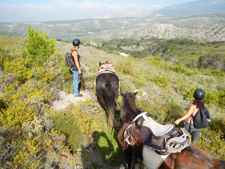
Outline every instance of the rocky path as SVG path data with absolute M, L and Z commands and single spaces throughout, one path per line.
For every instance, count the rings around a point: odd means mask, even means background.
M 59 94 L 59 99 L 54 101 L 52 105 L 52 108 L 55 110 L 62 110 L 66 108 L 66 107 L 72 103 L 75 103 L 79 101 L 85 101 L 87 99 L 93 99 L 95 97 L 93 92 L 86 90 L 87 91 L 82 91 L 81 94 L 83 94 L 83 97 L 74 97 L 74 95 L 72 94 L 67 94 L 63 91 L 60 91 Z

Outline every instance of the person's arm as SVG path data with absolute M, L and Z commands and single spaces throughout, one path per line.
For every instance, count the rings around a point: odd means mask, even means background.
M 78 59 L 78 52 L 77 51 L 73 51 L 72 55 L 74 58 L 75 64 L 78 69 L 79 73 L 80 75 L 81 73 L 81 71 Z
M 182 121 L 190 117 L 193 113 L 196 108 L 197 107 L 193 104 L 192 103 L 187 113 L 182 117 L 176 120 L 175 123 L 177 125 Z

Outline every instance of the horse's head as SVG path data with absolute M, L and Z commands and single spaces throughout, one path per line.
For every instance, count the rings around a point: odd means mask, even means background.
M 104 63 L 103 64 L 100 60 L 99 62 L 99 67 L 100 67 L 105 64 L 111 64 L 107 61 Z
M 102 63 L 100 60 L 99 62 L 99 69 L 106 67 L 114 67 L 114 65 L 113 64 L 108 62 L 109 61 L 105 61 L 105 63 Z
M 124 94 L 120 88 L 121 97 L 122 96 L 123 98 L 121 107 L 120 116 L 123 118 L 121 119 L 131 120 L 138 114 L 143 111 L 139 108 L 137 108 L 135 101 L 136 100 L 136 96 L 138 92 L 139 91 L 137 91 L 133 93 L 128 93 L 130 92 L 125 93 Z
M 122 95 L 123 98 L 122 107 L 125 106 L 130 105 L 128 106 L 135 109 L 136 107 L 136 103 L 135 102 L 137 93 L 139 92 L 137 91 L 133 93 L 130 93 L 128 92 L 124 94 L 120 88 L 121 97 Z

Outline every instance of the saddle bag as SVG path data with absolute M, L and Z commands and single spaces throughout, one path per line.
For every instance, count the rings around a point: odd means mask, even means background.
M 72 67 L 75 65 L 74 59 L 73 58 L 71 54 L 72 53 L 67 52 L 65 55 L 65 62 L 66 66 L 71 68 Z
M 203 109 L 200 108 L 195 116 L 193 116 L 193 124 L 195 128 L 199 129 L 208 127 L 210 124 L 211 119 L 210 121 L 210 115 L 208 109 L 206 107 Z

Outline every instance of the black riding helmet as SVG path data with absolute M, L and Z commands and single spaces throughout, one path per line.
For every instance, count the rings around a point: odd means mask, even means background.
M 202 100 L 204 97 L 205 96 L 205 92 L 200 88 L 199 88 L 195 90 L 194 94 L 194 98 L 198 100 Z
M 78 39 L 74 39 L 73 42 L 73 46 L 79 46 L 80 42 L 80 40 Z

